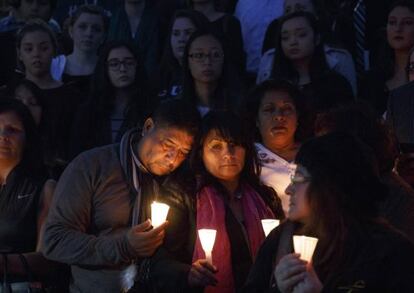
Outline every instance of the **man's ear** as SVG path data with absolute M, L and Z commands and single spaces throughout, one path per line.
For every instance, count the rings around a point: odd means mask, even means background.
M 153 128 L 154 130 L 155 124 L 152 118 L 147 118 L 145 122 L 144 121 L 144 125 L 142 131 L 142 136 L 147 135 L 145 134 L 149 133 Z

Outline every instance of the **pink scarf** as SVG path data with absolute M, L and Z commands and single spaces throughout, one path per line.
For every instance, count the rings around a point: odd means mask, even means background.
M 204 292 L 225 293 L 234 293 L 234 287 L 231 260 L 231 249 L 225 221 L 225 204 L 220 194 L 212 187 L 205 187 L 197 194 L 197 229 L 213 229 L 217 230 L 216 238 L 212 254 L 212 259 L 213 263 L 218 269 L 216 276 L 218 283 L 215 287 L 210 286 L 205 288 Z M 264 232 L 261 223 L 261 219 L 270 218 L 275 218 L 274 214 L 266 205 L 260 196 L 249 185 L 244 185 L 242 189 L 242 196 L 241 201 L 243 210 L 245 225 L 247 231 L 251 256 L 253 261 L 261 244 L 265 238 Z M 197 237 L 193 257 L 193 262 L 199 259 L 205 259 L 205 254 L 203 250 L 197 232 Z

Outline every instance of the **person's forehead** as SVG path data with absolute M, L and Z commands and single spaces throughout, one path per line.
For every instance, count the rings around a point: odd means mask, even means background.
M 167 138 L 173 140 L 174 142 L 181 143 L 185 144 L 186 143 L 191 145 L 193 138 L 193 137 L 187 130 L 174 126 L 165 126 L 161 125 L 156 128 L 158 132 L 158 134 L 163 136 L 163 138 Z

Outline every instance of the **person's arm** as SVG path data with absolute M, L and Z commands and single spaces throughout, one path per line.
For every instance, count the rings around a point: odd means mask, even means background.
M 69 264 L 87 265 L 112 266 L 127 263 L 138 256 L 128 241 L 128 228 L 114 235 L 100 236 L 96 236 L 89 233 L 92 224 L 92 220 L 91 216 L 92 212 L 93 198 L 100 190 L 103 186 L 101 174 L 98 169 L 103 166 L 95 166 L 100 162 L 85 163 L 89 160 L 87 155 L 84 154 L 79 156 L 70 164 L 62 175 L 57 185 L 51 209 L 45 226 L 45 230 L 42 245 L 42 251 L 47 258 L 53 260 Z
M 37 226 L 38 235 L 37 238 L 37 247 L 35 252 L 24 253 L 23 255 L 27 261 L 29 269 L 35 281 L 36 280 L 44 280 L 52 277 L 52 275 L 62 269 L 63 265 L 46 259 L 40 252 L 40 246 L 43 230 L 43 225 L 47 216 L 56 184 L 55 180 L 47 180 L 42 189 L 39 199 L 38 209 Z M 18 254 L 11 253 L 13 254 L 7 254 L 8 270 L 8 275 L 12 278 L 26 278 L 27 274 L 26 269 L 21 260 Z M 3 275 L 3 263 L 4 259 L 0 256 L 0 275 Z
M 280 229 L 277 228 L 271 232 L 265 240 L 260 248 L 254 263 L 251 269 L 242 291 L 242 292 L 246 293 L 273 292 L 279 292 L 277 286 L 270 284 L 270 280 L 273 272 L 273 265 L 274 257 L 277 251 L 280 237 Z

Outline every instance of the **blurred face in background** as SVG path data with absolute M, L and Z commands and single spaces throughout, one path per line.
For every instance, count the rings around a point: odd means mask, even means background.
M 386 29 L 387 35 L 387 40 L 391 48 L 395 50 L 399 50 L 408 51 L 413 47 L 414 43 L 414 13 L 406 7 L 401 6 L 397 6 L 390 12 L 388 16 L 388 20 Z
M 289 14 L 294 12 L 303 11 L 315 14 L 315 9 L 311 0 L 285 0 L 284 5 L 284 14 Z
M 27 76 L 27 74 L 38 77 L 42 77 L 50 73 L 50 66 L 55 53 L 55 49 L 51 39 L 48 33 L 39 30 L 39 31 L 30 32 L 26 33 L 23 37 L 19 48 L 18 49 L 18 56 L 20 60 L 24 65 Z
M 17 13 L 19 17 L 25 21 L 29 20 L 27 19 L 39 18 L 47 22 L 50 18 L 52 12 L 51 9 L 50 0 L 21 0 L 20 5 L 17 9 Z
M 188 18 L 184 17 L 180 17 L 175 20 L 172 28 L 170 41 L 173 55 L 178 61 L 181 65 L 185 46 L 192 33 L 196 30 L 196 28 L 192 21 Z
M 218 81 L 222 74 L 224 59 L 223 47 L 219 41 L 214 37 L 210 35 L 204 35 L 194 39 L 189 49 L 189 68 L 192 76 L 195 81 L 203 83 L 213 83 Z
M 88 13 L 82 13 L 75 22 L 69 29 L 69 33 L 74 43 L 74 47 L 82 51 L 91 52 L 97 52 L 99 46 L 103 43 L 105 35 L 104 21 L 101 15 L 94 14 Z
M 128 48 L 124 47 L 119 47 L 111 50 L 108 56 L 107 61 L 108 75 L 112 85 L 118 89 L 122 89 L 131 86 L 135 80 L 137 61 L 132 53 Z
M 307 60 L 311 58 L 314 52 L 316 46 L 319 41 L 319 37 L 315 35 L 314 31 L 308 21 L 305 17 L 295 17 L 284 22 L 281 29 L 281 46 L 284 53 L 287 58 L 294 62 L 303 60 Z

